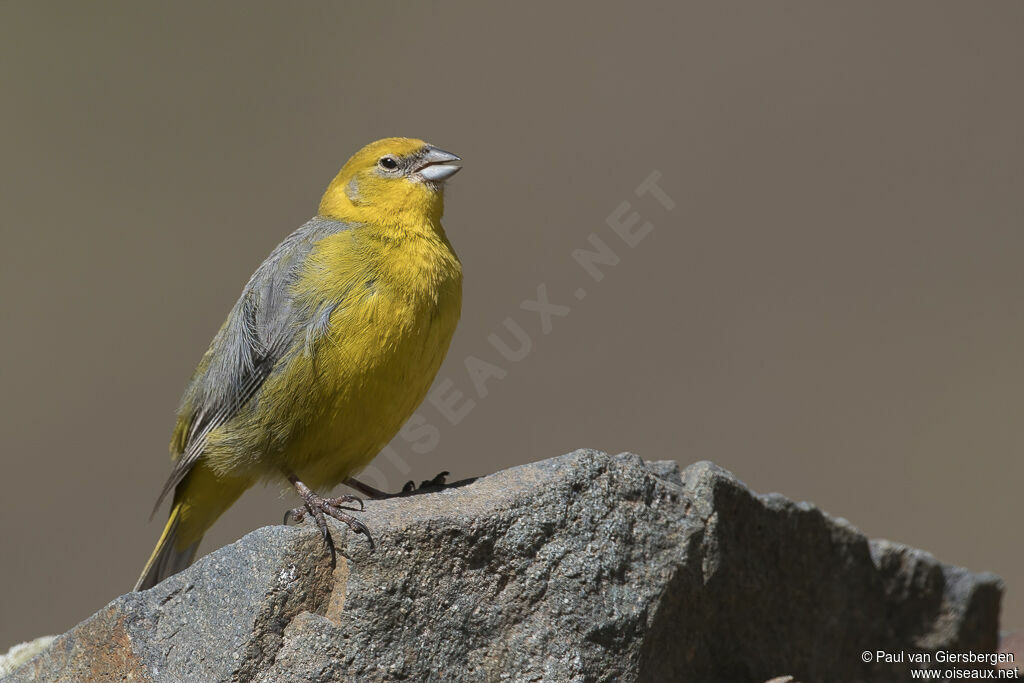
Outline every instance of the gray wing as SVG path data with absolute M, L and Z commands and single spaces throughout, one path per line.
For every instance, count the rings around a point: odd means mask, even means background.
M 208 435 L 233 417 L 253 397 L 274 368 L 318 314 L 318 307 L 296 303 L 292 298 L 291 287 L 313 245 L 324 237 L 352 227 L 352 225 L 317 217 L 309 221 L 286 238 L 255 271 L 232 310 L 225 324 L 216 335 L 184 394 L 175 437 L 181 453 L 154 506 L 154 512 L 165 498 L 185 477 L 203 453 Z

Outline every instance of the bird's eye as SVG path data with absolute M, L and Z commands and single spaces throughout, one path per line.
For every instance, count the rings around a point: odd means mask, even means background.
M 389 170 L 395 170 L 398 166 L 398 162 L 394 158 L 389 156 L 385 156 L 378 161 L 378 165 L 383 168 Z

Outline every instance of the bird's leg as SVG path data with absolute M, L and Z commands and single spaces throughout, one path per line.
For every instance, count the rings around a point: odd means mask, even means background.
M 440 473 L 430 480 L 423 480 L 418 488 L 413 481 L 407 482 L 399 493 L 388 493 L 351 477 L 343 481 L 344 484 L 371 498 L 382 499 L 397 497 L 420 489 L 435 488 L 441 488 L 446 486 L 445 478 L 451 473 L 445 471 Z
M 365 535 L 369 542 L 371 551 L 375 549 L 375 544 L 367 527 L 360 521 L 346 512 L 355 508 L 342 507 L 344 503 L 358 502 L 363 510 L 363 503 L 358 497 L 347 495 L 329 499 L 321 497 L 314 492 L 294 475 L 288 475 L 288 479 L 304 502 L 304 505 L 287 511 L 285 515 L 285 524 L 291 517 L 300 523 L 307 513 L 311 514 L 332 553 L 332 559 L 335 551 L 333 541 L 326 523 L 326 516 L 328 515 L 346 524 L 353 532 Z
M 378 489 L 354 478 L 350 477 L 342 482 L 344 484 L 371 498 L 376 498 L 380 499 L 389 497 L 393 495 Z

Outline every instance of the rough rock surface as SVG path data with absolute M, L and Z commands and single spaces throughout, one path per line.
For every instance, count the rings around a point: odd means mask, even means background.
M 364 516 L 380 545 L 376 553 L 338 524 L 332 532 L 345 554 L 333 568 L 313 526 L 262 528 L 198 561 L 193 567 L 147 591 L 124 595 L 67 633 L 7 680 L 266 681 L 483 680 L 536 681 L 763 681 L 784 675 L 807 681 L 906 681 L 911 664 L 863 663 L 862 651 L 995 651 L 1001 583 L 997 577 L 943 565 L 927 553 L 885 541 L 869 541 L 845 521 L 776 495 L 755 495 L 729 473 L 705 461 L 681 471 L 671 462 L 646 463 L 638 457 L 583 450 L 436 491 L 368 503 Z
M 48 648 L 56 636 L 42 636 L 31 641 L 17 644 L 13 646 L 5 653 L 0 656 L 0 677 L 11 674 L 26 662 L 44 650 Z

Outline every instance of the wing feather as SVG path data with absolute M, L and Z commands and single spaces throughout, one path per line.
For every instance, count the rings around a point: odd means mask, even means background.
M 310 306 L 297 303 L 292 297 L 291 286 L 306 258 L 316 242 L 329 235 L 352 227 L 348 224 L 321 218 L 314 218 L 287 237 L 255 271 L 200 364 L 184 395 L 172 447 L 177 457 L 172 471 L 154 504 L 154 513 L 170 492 L 179 486 L 203 454 L 211 432 L 231 420 L 256 394 L 282 358 L 287 355 L 294 343 L 308 344 L 308 327 L 317 325 L 324 306 Z

